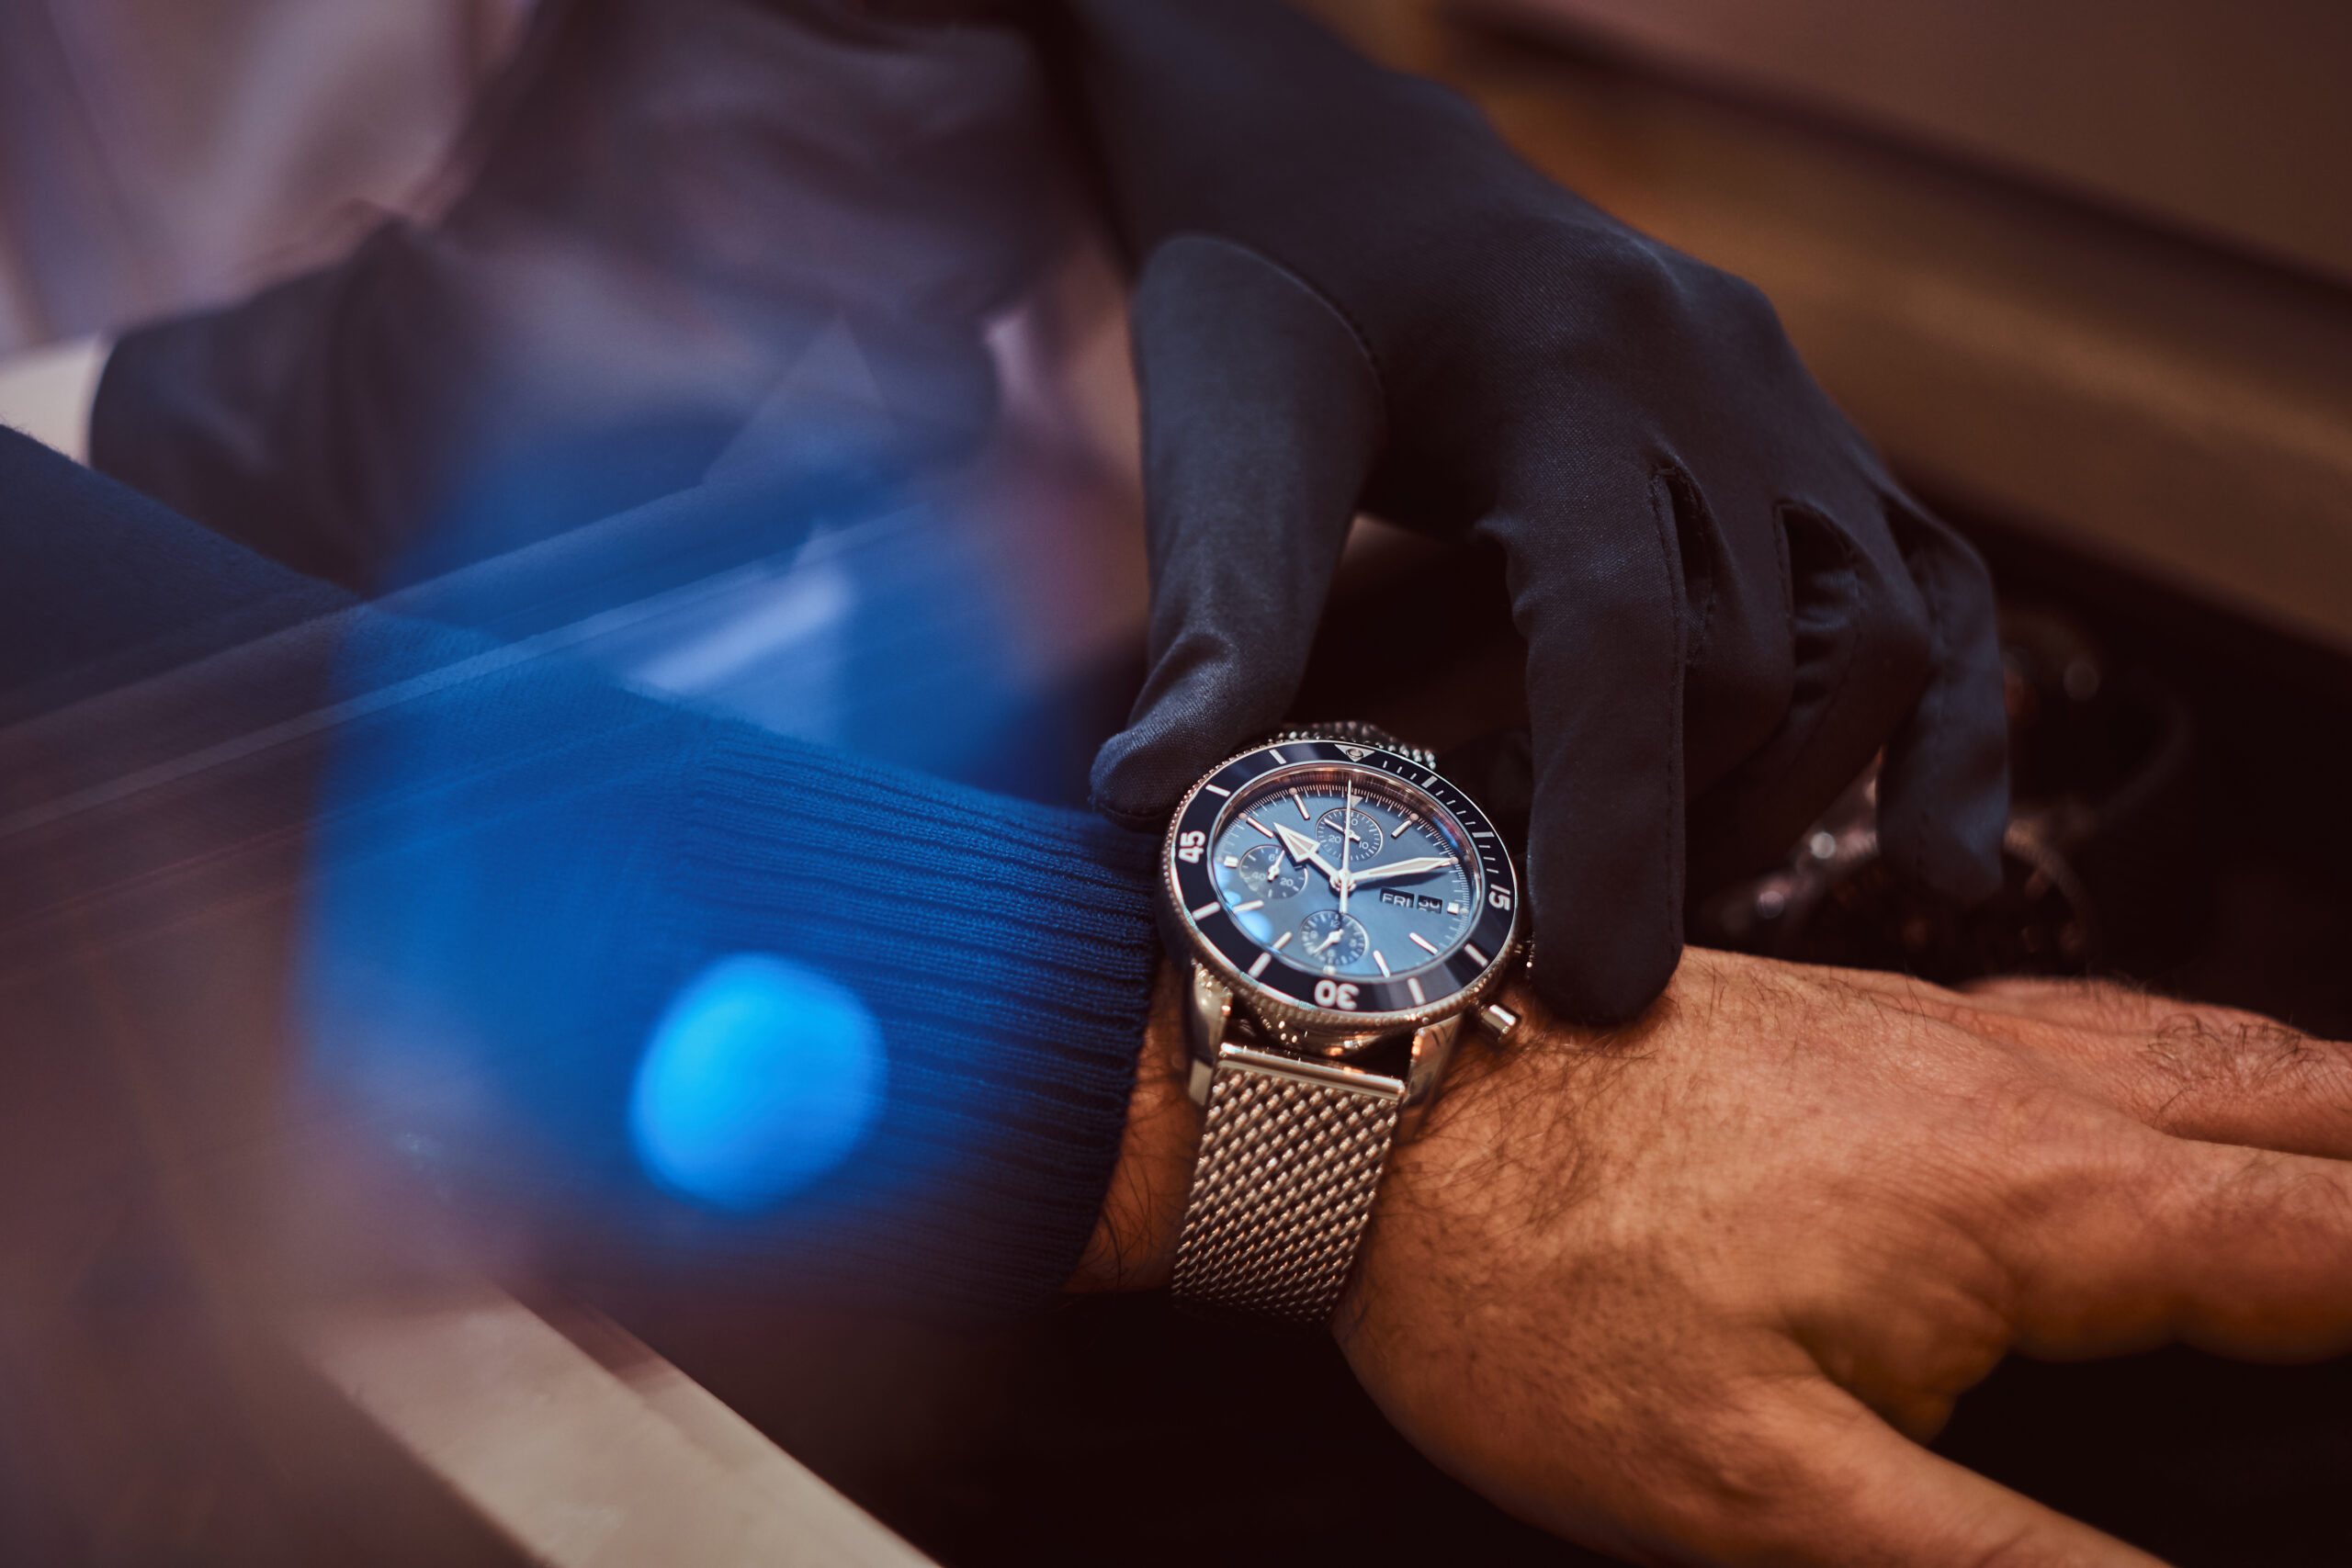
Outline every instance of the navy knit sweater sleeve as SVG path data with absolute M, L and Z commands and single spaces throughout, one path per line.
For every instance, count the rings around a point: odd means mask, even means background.
M 293 1008 L 315 1082 L 469 1210 L 523 1224 L 560 1258 L 599 1269 L 650 1269 L 967 1317 L 1015 1312 L 1052 1294 L 1076 1267 L 1116 1156 L 1156 961 L 1145 841 L 1084 815 L 942 782 L 625 690 L 549 649 L 385 614 L 262 559 L 11 433 L 0 430 L 0 739 L 75 742 L 49 807 L 175 759 L 209 756 L 248 826 L 257 809 L 310 828 L 313 845 Z M 304 765 L 270 767 L 308 745 Z

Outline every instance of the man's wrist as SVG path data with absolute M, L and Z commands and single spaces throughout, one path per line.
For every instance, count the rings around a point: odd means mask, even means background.
M 1082 1292 L 1156 1289 L 1168 1283 L 1202 1130 L 1203 1111 L 1187 1095 L 1190 1065 L 1182 1018 L 1182 972 L 1171 962 L 1164 961 L 1158 972 L 1118 1165 L 1114 1170 L 1092 1236 L 1067 1289 Z M 1540 1027 L 1558 1027 L 1524 979 L 1515 979 L 1497 998 L 1521 1019 L 1521 1032 L 1532 1038 Z M 1464 1047 L 1491 1066 L 1497 1058 L 1479 1050 L 1478 1041 L 1465 1040 Z M 1464 1020 L 1465 1032 L 1476 1032 L 1476 1022 Z
M 1122 1145 L 1095 1228 L 1069 1289 L 1084 1292 L 1154 1289 L 1168 1281 L 1201 1128 L 1202 1113 L 1186 1093 L 1189 1069 L 1181 1008 L 1182 987 L 1176 964 L 1164 960 L 1158 974 Z

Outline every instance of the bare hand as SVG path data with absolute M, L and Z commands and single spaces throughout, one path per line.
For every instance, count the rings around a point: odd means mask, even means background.
M 1599 1035 L 1555 1025 L 1531 996 L 1512 999 L 1530 1020 L 1510 1050 L 1467 1053 L 1420 1135 L 1397 1151 L 1338 1332 L 1360 1379 L 1399 1428 L 1437 1462 L 1512 1512 L 1567 1536 L 1649 1562 L 2143 1564 L 2151 1559 L 1919 1447 L 2006 1351 L 2078 1358 L 2182 1340 L 2228 1353 L 2274 1359 L 2317 1357 L 2352 1343 L 2352 1052 L 2252 1016 L 2095 986 L 2006 982 L 1964 996 L 1894 976 L 1799 967 L 1692 950 L 1661 1004 L 1632 1029 Z

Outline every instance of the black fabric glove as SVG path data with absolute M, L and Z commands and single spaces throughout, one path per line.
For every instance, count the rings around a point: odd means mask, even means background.
M 992 429 L 996 383 L 982 329 L 1031 279 L 1060 221 L 1059 136 L 1030 42 L 1007 28 L 914 25 L 865 14 L 853 0 L 548 0 L 478 112 L 462 156 L 466 188 L 435 222 L 387 222 L 348 258 L 226 310 L 160 322 L 126 335 L 110 359 L 92 423 L 94 463 L 213 527 L 301 570 L 361 587 L 494 553 L 695 483 L 748 430 L 763 466 L 785 464 L 814 484 L 861 487 L 964 455 Z
M 1273 0 L 1067 0 L 1064 51 L 1140 273 L 1133 330 L 1143 397 L 1153 601 L 1148 682 L 1127 728 L 1097 758 L 1096 804 L 1136 827 L 1159 821 L 1201 773 L 1285 718 L 1351 515 L 1361 508 L 1434 535 L 1482 534 L 1506 552 L 1513 617 L 1525 642 L 1536 785 L 1527 858 L 1539 987 L 1556 1007 L 1597 1023 L 1626 1020 L 1653 1000 L 1679 962 L 1685 895 L 1774 859 L 1883 746 L 1881 826 L 1889 864 L 1915 885 L 1965 901 L 1995 890 L 2007 808 L 2002 683 L 1988 575 L 1970 549 L 1910 501 L 1805 372 L 1757 289 L 1628 230 L 1511 155 L 1468 103 L 1426 82 L 1381 71 Z

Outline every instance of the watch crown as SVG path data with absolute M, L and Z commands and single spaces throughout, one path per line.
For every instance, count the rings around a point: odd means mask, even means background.
M 1499 1003 L 1487 1002 L 1477 1008 L 1476 1014 L 1481 1023 L 1495 1036 L 1498 1043 L 1507 1043 L 1521 1021 L 1519 1014 Z

